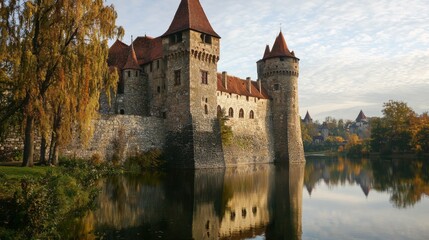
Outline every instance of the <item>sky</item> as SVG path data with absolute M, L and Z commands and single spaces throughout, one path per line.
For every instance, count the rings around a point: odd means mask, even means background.
M 289 48 L 294 51 L 300 62 L 299 95 L 300 113 L 303 118 L 308 110 L 314 120 L 322 121 L 328 116 L 338 119 L 355 119 L 361 109 L 367 117 L 382 116 L 383 103 L 392 100 L 405 102 L 418 114 L 429 111 L 429 0 L 243 0 L 200 0 L 206 14 L 213 28 L 221 37 L 221 53 L 218 65 L 218 72 L 226 71 L 231 75 L 243 78 L 250 77 L 257 80 L 256 62 L 262 58 L 266 44 L 272 46 L 281 28 Z M 181 0 L 106 0 L 106 4 L 113 4 L 118 14 L 117 24 L 125 28 L 124 42 L 129 44 L 132 36 L 146 36 L 158 37 L 167 31 Z

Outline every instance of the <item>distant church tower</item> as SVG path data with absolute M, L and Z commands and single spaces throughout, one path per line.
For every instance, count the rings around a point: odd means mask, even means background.
M 220 37 L 213 29 L 199 1 L 195 0 L 182 0 L 169 28 L 162 36 L 163 57 L 166 68 L 167 93 L 165 118 L 167 131 L 167 151 L 171 158 L 169 162 L 178 167 L 194 168 L 221 167 L 225 166 L 223 155 L 219 124 L 217 118 L 217 64 L 220 53 Z
M 300 124 L 301 120 L 299 115 L 298 104 L 298 87 L 299 65 L 299 59 L 288 48 L 281 30 L 271 50 L 267 45 L 263 58 L 257 62 L 258 78 L 261 79 L 263 87 L 266 89 L 272 100 L 271 107 L 274 141 L 275 161 L 282 162 L 293 161 L 293 159 L 301 159 L 298 161 L 304 161 L 304 155 Z

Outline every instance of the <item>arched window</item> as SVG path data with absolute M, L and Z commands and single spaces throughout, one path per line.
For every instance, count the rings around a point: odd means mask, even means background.
M 120 115 L 124 115 L 125 113 L 124 109 L 121 109 L 120 111 Z
M 208 114 L 208 106 L 206 104 L 204 107 L 205 114 Z
M 239 111 L 239 118 L 244 118 L 244 111 L 245 110 L 241 109 Z
M 217 108 L 217 116 L 219 117 L 223 117 L 222 114 L 222 110 L 220 105 L 218 105 Z
M 249 114 L 249 118 L 252 119 L 254 119 L 254 113 L 252 109 Z
M 228 115 L 229 117 L 233 118 L 234 112 L 232 108 L 229 108 Z

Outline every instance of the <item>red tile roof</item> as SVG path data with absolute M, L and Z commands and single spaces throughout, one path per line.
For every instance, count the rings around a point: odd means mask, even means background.
M 262 88 L 262 92 L 259 92 L 258 87 L 258 83 L 254 81 L 251 81 L 251 94 L 247 89 L 247 80 L 241 79 L 237 77 L 231 76 L 228 75 L 227 89 L 223 86 L 222 79 L 222 74 L 218 72 L 217 77 L 217 90 L 222 92 L 238 94 L 239 95 L 255 97 L 263 99 L 269 99 L 269 97 L 267 93 L 263 87 Z
M 191 29 L 200 32 L 208 34 L 212 36 L 220 38 L 220 37 L 213 29 L 199 1 L 200 0 L 182 0 L 175 15 L 171 24 L 169 28 L 162 36 L 162 37 L 182 31 Z
M 266 59 L 269 55 L 271 51 L 270 52 L 270 48 L 269 45 L 266 45 L 265 51 L 262 59 Z
M 289 50 L 286 43 L 285 39 L 282 33 L 283 32 L 280 32 L 276 39 L 272 49 L 270 53 L 265 57 L 265 53 L 263 59 L 265 59 L 277 57 L 289 57 L 296 58 L 294 53 Z
M 129 51 L 126 63 L 123 68 L 124 69 L 130 69 L 139 70 L 140 68 L 140 67 L 137 61 L 136 53 L 135 53 L 133 45 L 132 44 L 129 48 Z
M 162 44 L 162 39 L 161 37 L 155 38 L 145 36 L 143 37 L 137 37 L 134 41 L 133 43 L 137 57 L 138 62 L 140 65 L 145 64 L 146 64 L 155 60 L 162 58 L 163 51 Z
M 119 40 L 115 40 L 117 41 L 109 48 L 108 59 L 108 66 L 111 67 L 116 67 L 121 70 L 124 66 L 126 64 L 129 50 L 129 46 Z

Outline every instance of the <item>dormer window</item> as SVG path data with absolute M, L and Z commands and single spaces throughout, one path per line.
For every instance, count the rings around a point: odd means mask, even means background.
M 179 43 L 183 41 L 182 34 L 182 32 L 178 32 L 180 33 L 176 33 L 170 36 L 170 44 L 174 44 Z
M 212 43 L 212 37 L 209 35 L 202 33 L 201 35 L 201 39 L 203 43 L 210 44 Z

